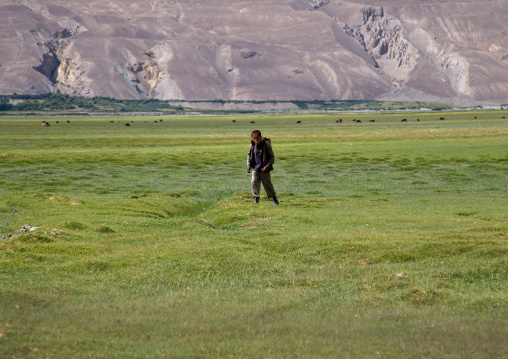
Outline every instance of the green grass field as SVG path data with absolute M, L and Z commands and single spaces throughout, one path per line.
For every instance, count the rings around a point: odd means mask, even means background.
M 38 229 L 0 241 L 0 358 L 508 358 L 508 123 L 501 112 L 377 114 L 173 118 L 71 117 L 0 117 L 0 238 L 18 232 L 26 223 Z M 245 171 L 250 132 L 256 128 L 271 139 L 276 158 L 272 179 L 282 205 L 275 207 L 266 197 L 257 205 L 251 202 L 250 177 Z M 52 124 L 42 128 L 42 119 Z

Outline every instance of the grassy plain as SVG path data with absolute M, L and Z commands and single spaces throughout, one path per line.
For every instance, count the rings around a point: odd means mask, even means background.
M 0 237 L 15 233 L 26 223 L 39 229 L 0 241 L 0 358 L 500 358 L 508 356 L 508 150 L 508 123 L 499 112 L 455 113 L 307 115 L 281 116 L 164 118 L 74 117 L 64 118 L 0 117 Z M 257 206 L 251 201 L 249 175 L 244 171 L 250 133 L 254 128 L 271 138 L 276 157 L 273 181 L 282 205 L 275 207 L 265 198 Z M 51 123 L 49 128 L 40 126 L 43 119 Z

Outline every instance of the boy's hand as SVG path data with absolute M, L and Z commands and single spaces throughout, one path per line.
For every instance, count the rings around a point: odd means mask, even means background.
M 247 166 L 247 173 L 250 173 L 251 169 L 251 167 L 249 166 Z
M 268 169 L 268 167 L 266 166 L 261 169 L 262 172 L 266 172 Z

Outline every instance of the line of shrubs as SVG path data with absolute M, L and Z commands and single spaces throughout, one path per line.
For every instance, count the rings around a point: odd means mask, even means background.
M 93 111 L 118 111 L 122 112 L 151 111 L 157 111 L 165 109 L 175 110 L 180 111 L 185 109 L 181 106 L 174 106 L 165 101 L 155 99 L 133 100 L 126 100 L 116 99 L 109 97 L 93 97 L 91 98 L 65 95 L 63 94 L 50 94 L 22 95 L 15 94 L 8 96 L 0 96 L 0 111 L 39 111 L 62 110 L 72 110 L 79 109 Z M 9 100 L 22 100 L 13 106 Z
M 83 97 L 49 93 L 32 95 L 16 93 L 8 96 L 0 96 L 0 111 L 44 111 L 75 110 L 117 112 L 156 112 L 164 110 L 182 111 L 186 109 L 181 105 L 171 105 L 169 101 L 154 99 L 147 99 L 129 100 L 117 99 L 110 97 Z M 227 103 L 250 103 L 254 104 L 271 103 L 292 103 L 300 109 L 318 108 L 322 110 L 329 110 L 342 109 L 342 110 L 363 108 L 364 109 L 401 108 L 406 105 L 409 108 L 417 108 L 424 104 L 417 102 L 413 103 L 395 102 L 389 103 L 372 100 L 304 100 L 280 101 L 276 100 L 256 101 L 228 100 L 217 99 L 215 100 L 171 100 L 171 103 L 179 102 L 198 103 L 203 102 L 220 103 L 223 105 Z M 433 106 L 429 107 L 434 110 L 443 110 L 444 108 Z M 11 100 L 18 100 L 14 106 L 11 102 Z

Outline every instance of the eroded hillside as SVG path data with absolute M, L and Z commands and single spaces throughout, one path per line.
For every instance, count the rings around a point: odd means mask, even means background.
M 0 1 L 0 25 L 2 48 L 0 55 L 0 94 L 60 92 L 85 96 L 203 100 L 291 100 L 328 99 L 374 99 L 482 101 L 496 103 L 508 103 L 508 45 L 506 19 L 508 4 L 505 0 L 420 1 L 377 0 L 261 0 L 253 1 L 199 0 L 125 0 L 103 1 L 49 0 Z

